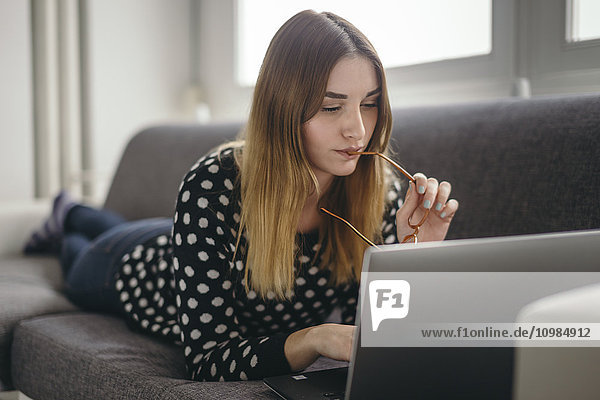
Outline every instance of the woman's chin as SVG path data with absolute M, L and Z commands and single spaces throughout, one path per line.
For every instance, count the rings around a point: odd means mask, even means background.
M 337 169 L 334 174 L 335 175 L 340 177 L 347 176 L 351 175 L 356 169 L 356 164 L 351 165 L 353 166 L 347 166 Z

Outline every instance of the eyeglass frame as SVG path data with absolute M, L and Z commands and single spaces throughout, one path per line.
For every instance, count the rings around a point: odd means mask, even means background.
M 393 166 L 414 184 L 416 184 L 416 179 L 401 166 L 384 154 L 377 152 L 347 152 L 351 155 L 377 155 L 389 163 Z M 410 228 L 414 229 L 413 233 L 405 236 L 400 243 L 406 243 L 412 240 L 414 243 L 418 243 L 418 235 L 420 227 L 423 225 L 429 214 L 430 209 L 425 209 L 425 213 L 419 222 L 415 224 L 411 223 L 411 215 L 408 219 L 408 224 Z M 378 248 L 380 248 L 359 231 L 352 224 L 341 217 L 322 207 L 321 206 L 320 210 L 337 219 L 344 223 L 364 241 L 371 246 Z

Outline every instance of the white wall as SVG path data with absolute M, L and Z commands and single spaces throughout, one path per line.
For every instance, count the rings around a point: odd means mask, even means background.
M 1 0 L 0 5 L 0 162 L 0 202 L 9 201 L 19 201 L 33 198 L 34 189 L 33 164 L 32 96 L 31 77 L 31 38 L 29 25 L 30 11 L 29 2 L 21 0 Z
M 122 152 L 129 138 L 140 129 L 153 124 L 193 120 L 193 114 L 186 103 L 186 95 L 193 80 L 191 69 L 191 0 L 103 0 L 99 1 L 88 1 L 89 41 L 86 45 L 89 52 L 89 96 L 90 128 L 93 170 L 91 174 L 95 183 L 93 197 L 100 201 L 104 198 Z
M 198 29 L 198 74 L 197 78 L 201 89 L 201 100 L 209 105 L 212 120 L 236 120 L 245 119 L 249 111 L 252 93 L 252 88 L 240 87 L 235 81 L 235 8 L 235 0 L 199 0 L 200 6 L 197 13 Z

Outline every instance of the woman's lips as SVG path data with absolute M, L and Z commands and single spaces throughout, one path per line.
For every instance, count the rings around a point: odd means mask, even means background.
M 344 149 L 346 150 L 336 150 L 337 154 L 338 153 L 345 158 L 349 160 L 355 159 L 359 157 L 359 154 L 349 154 L 349 152 L 356 152 L 356 150 L 352 149 L 347 149 L 349 150 Z

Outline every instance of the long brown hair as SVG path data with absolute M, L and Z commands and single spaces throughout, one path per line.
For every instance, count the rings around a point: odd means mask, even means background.
M 261 297 L 271 292 L 278 298 L 289 297 L 295 281 L 293 265 L 299 250 L 296 240 L 298 222 L 304 205 L 309 195 L 320 189 L 305 153 L 302 137 L 302 125 L 313 117 L 321 107 L 330 73 L 338 61 L 344 57 L 364 57 L 373 64 L 381 89 L 378 105 L 378 119 L 367 150 L 385 152 L 391 132 L 391 114 L 383 66 L 370 42 L 360 31 L 347 21 L 332 13 L 318 13 L 308 10 L 296 14 L 281 27 L 272 39 L 263 62 L 255 88 L 248 122 L 242 137 L 245 141 L 243 148 L 239 148 L 238 156 L 241 172 L 241 199 L 242 207 L 238 241 L 244 231 L 247 237 L 246 260 L 246 281 Z M 373 241 L 381 241 L 381 223 L 385 206 L 387 166 L 377 157 L 361 157 L 353 174 L 343 177 L 336 177 L 327 192 L 322 194 L 319 205 L 330 209 L 348 220 Z M 340 284 L 359 278 L 365 244 L 348 229 L 333 219 L 326 218 L 318 230 L 323 248 L 321 268 L 330 268 L 334 284 Z

